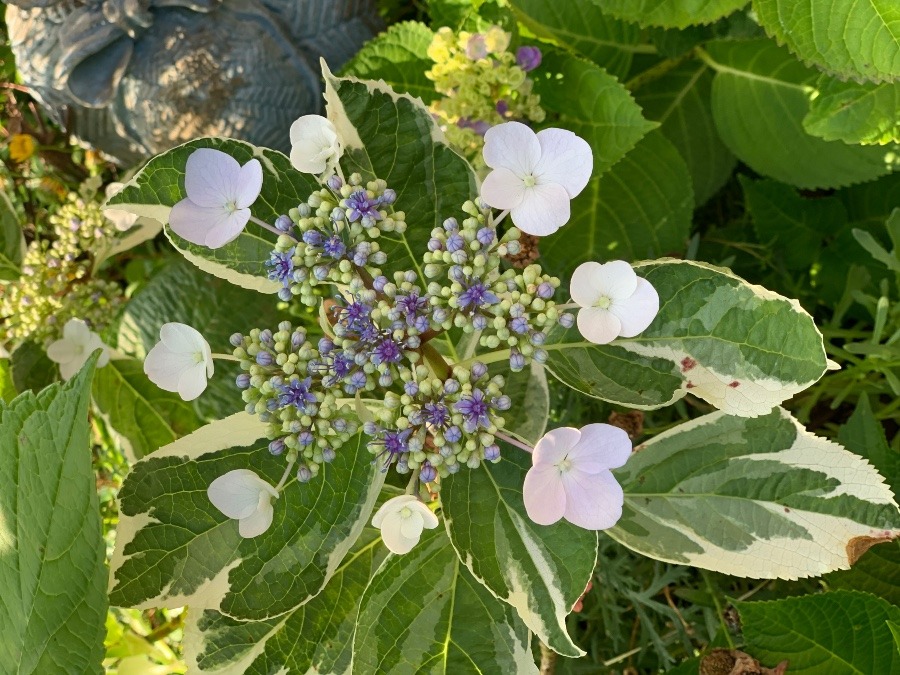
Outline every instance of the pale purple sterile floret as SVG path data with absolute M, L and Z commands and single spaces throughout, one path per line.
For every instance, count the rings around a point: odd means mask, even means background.
M 526 72 L 533 70 L 539 66 L 542 60 L 542 54 L 539 48 L 532 46 L 522 46 L 517 50 L 516 57 L 516 61 L 520 68 Z

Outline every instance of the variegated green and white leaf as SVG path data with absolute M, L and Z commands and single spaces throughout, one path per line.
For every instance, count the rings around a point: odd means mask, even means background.
M 108 205 L 167 224 L 172 206 L 187 196 L 184 187 L 185 167 L 189 156 L 198 148 L 213 148 L 225 152 L 242 164 L 254 158 L 262 165 L 263 183 L 260 195 L 251 207 L 252 214 L 268 224 L 303 201 L 319 187 L 312 176 L 296 171 L 284 154 L 236 140 L 220 138 L 202 138 L 180 145 L 153 158 L 119 192 L 109 199 Z M 187 242 L 166 226 L 164 231 L 171 243 L 184 257 L 203 271 L 224 279 L 238 286 L 263 293 L 276 293 L 281 285 L 268 279 L 264 265 L 274 247 L 275 235 L 250 222 L 235 240 L 216 250 Z
M 388 557 L 375 574 L 362 597 L 353 644 L 352 674 L 359 675 L 378 673 L 409 675 L 425 672 L 435 675 L 463 675 L 489 673 L 537 674 L 538 670 L 532 658 L 528 630 L 509 606 L 496 600 L 465 568 L 455 553 L 442 527 L 424 532 L 421 540 L 409 554 Z
M 545 369 L 538 363 L 533 361 L 528 368 L 518 372 L 504 372 L 505 384 L 504 391 L 511 397 L 512 407 L 504 414 L 505 431 L 530 444 L 535 444 L 545 432 L 549 415 L 549 389 Z
M 368 528 L 318 596 L 280 616 L 261 621 L 237 621 L 214 610 L 189 613 L 185 631 L 185 657 L 190 672 L 214 675 L 267 675 L 272 672 L 307 673 L 346 673 L 350 665 L 353 635 L 359 603 L 379 560 L 380 539 L 377 531 Z
M 360 435 L 344 446 L 318 479 L 307 484 L 289 482 L 274 505 L 274 522 L 264 534 L 250 540 L 239 537 L 236 521 L 228 519 L 211 504 L 205 491 L 215 478 L 234 468 L 250 468 L 274 485 L 283 473 L 284 463 L 267 452 L 266 426 L 255 417 L 243 412 L 205 426 L 137 462 L 119 492 L 120 516 L 116 548 L 111 565 L 110 599 L 114 605 L 137 607 L 179 607 L 187 604 L 196 609 L 215 609 L 240 620 L 264 620 L 294 608 L 318 594 L 339 566 L 369 518 L 384 477 L 375 467 Z
M 607 345 L 596 345 L 584 340 L 576 327 L 553 329 L 544 348 L 548 351 L 547 369 L 562 382 L 587 395 L 634 408 L 653 409 L 667 405 L 691 392 L 729 414 L 751 417 L 764 414 L 820 379 L 828 366 L 821 335 L 810 316 L 797 303 L 764 288 L 749 284 L 725 269 L 693 261 L 660 260 L 635 264 L 635 271 L 654 285 L 660 296 L 660 311 L 650 326 L 637 337 L 618 339 Z
M 613 472 L 626 492 L 622 519 L 607 533 L 621 543 L 645 555 L 665 561 L 695 566 L 744 577 L 798 579 L 847 568 L 855 559 L 860 541 L 886 540 L 900 536 L 900 512 L 883 478 L 864 460 L 835 443 L 810 433 L 780 407 L 764 417 L 749 419 L 716 412 L 676 427 L 640 446 L 625 466 Z
M 397 270 L 420 269 L 421 259 L 432 229 L 441 225 L 446 217 L 462 215 L 462 204 L 477 195 L 475 176 L 467 161 L 450 148 L 430 113 L 420 99 L 396 92 L 382 81 L 365 81 L 352 77 L 338 78 L 331 73 L 323 62 L 327 115 L 338 131 L 344 150 L 341 163 L 346 176 L 357 171 L 365 180 L 382 179 L 398 194 L 394 207 L 410 216 L 405 234 L 390 233 L 380 236 L 379 241 L 389 260 L 382 268 L 388 276 Z
M 528 455 L 517 448 L 503 444 L 503 461 L 496 464 L 484 464 L 476 470 L 463 471 L 444 480 L 441 492 L 441 501 L 448 534 L 463 564 L 493 595 L 514 607 L 528 628 L 556 652 L 570 658 L 585 654 L 567 634 L 565 619 L 591 579 L 597 556 L 597 533 L 562 522 L 549 526 L 538 526 L 528 518 L 523 504 L 522 487 L 525 475 L 531 463 Z

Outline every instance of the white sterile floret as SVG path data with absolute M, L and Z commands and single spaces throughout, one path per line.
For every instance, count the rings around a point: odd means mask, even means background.
M 580 332 L 586 339 L 597 344 L 606 344 L 619 337 L 635 337 L 649 326 L 659 311 L 659 296 L 654 287 L 646 280 L 637 276 L 630 265 L 623 261 L 612 261 L 607 263 L 587 262 L 579 266 L 573 274 L 570 285 L 570 293 L 574 302 L 581 307 L 577 316 L 577 325 Z
M 319 175 L 332 171 L 342 153 L 336 129 L 332 123 L 325 117 L 313 114 L 300 117 L 292 125 L 290 129 L 290 139 L 292 147 L 290 157 L 292 165 L 300 172 Z
M 515 225 L 526 234 L 545 236 L 553 233 L 570 219 L 570 201 L 584 189 L 591 175 L 594 157 L 588 143 L 570 131 L 559 129 L 546 129 L 536 133 L 525 125 L 517 122 L 509 122 L 492 127 L 486 132 L 483 154 L 486 164 L 493 169 L 485 179 L 481 189 L 481 198 L 492 207 L 509 211 Z
M 272 524 L 274 510 L 270 500 L 279 498 L 279 491 L 252 471 L 247 469 L 234 469 L 215 479 L 209 486 L 207 491 L 208 497 L 213 505 L 226 516 L 239 521 L 239 534 L 245 538 L 253 538 L 265 532 Z
M 544 435 L 535 446 L 532 456 L 533 465 L 526 475 L 523 486 L 523 499 L 529 518 L 541 525 L 550 525 L 564 518 L 576 526 L 591 530 L 609 529 L 621 518 L 625 494 L 610 470 L 624 465 L 631 454 L 632 444 L 626 432 L 619 428 L 601 423 L 587 425 L 580 430 L 568 427 L 557 428 Z
M 181 398 L 187 401 L 195 399 L 206 389 L 208 379 L 214 374 L 214 364 L 209 344 L 196 329 L 181 323 L 166 323 L 160 329 L 160 342 L 155 345 L 146 356 L 144 363 L 144 371 L 152 382 L 164 390 L 178 393 Z
M 188 158 L 185 171 L 185 189 L 187 197 L 174 205 L 169 216 L 169 225 L 176 234 L 192 243 L 215 249 L 223 246 L 237 238 L 245 228 L 251 216 L 250 206 L 255 202 L 261 191 L 263 178 L 260 162 L 254 158 L 242 166 L 231 156 L 221 151 L 208 148 L 202 148 L 193 152 Z
M 130 229 L 138 219 L 137 215 L 124 210 L 118 209 L 112 207 L 103 209 L 103 215 L 114 224 L 115 228 L 120 232 L 124 232 Z M 124 188 L 124 184 L 119 182 L 113 182 L 108 184 L 105 190 L 105 194 L 107 199 L 111 198 Z
M 389 550 L 396 554 L 406 554 L 419 542 L 423 529 L 434 529 L 438 524 L 438 518 L 427 506 L 412 495 L 402 495 L 389 500 L 373 515 L 372 524 L 381 530 L 382 539 Z
M 76 374 L 94 351 L 101 348 L 102 352 L 96 367 L 104 367 L 108 362 L 110 357 L 109 348 L 96 333 L 92 332 L 84 321 L 77 319 L 71 319 L 64 325 L 62 338 L 50 344 L 47 349 L 48 357 L 59 365 L 60 373 L 64 380 L 68 380 Z

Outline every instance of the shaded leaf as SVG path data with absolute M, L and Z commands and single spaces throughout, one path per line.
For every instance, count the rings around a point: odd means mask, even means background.
M 670 28 L 682 28 L 695 24 L 707 24 L 732 13 L 746 5 L 748 0 L 590 0 L 610 14 L 625 20 L 636 22 L 643 26 L 660 26 Z

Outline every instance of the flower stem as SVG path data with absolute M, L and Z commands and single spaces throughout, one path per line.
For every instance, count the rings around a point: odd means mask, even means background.
M 494 436 L 502 440 L 531 454 L 534 448 L 505 433 L 498 431 L 493 434 Z
M 416 468 L 412 473 L 410 480 L 406 488 L 405 494 L 410 495 L 417 494 L 418 490 L 418 483 L 420 470 Z
M 577 309 L 582 307 L 576 303 L 572 302 L 571 303 L 561 304 L 556 305 L 556 309 L 561 311 L 571 309 Z
M 461 367 L 469 367 L 476 361 L 486 364 L 494 363 L 509 359 L 511 353 L 511 349 L 502 349 L 473 357 L 455 364 Z
M 285 235 L 290 237 L 291 235 L 288 234 L 279 230 L 273 226 L 251 215 L 250 220 L 261 227 L 277 235 L 278 236 Z
M 452 370 L 450 366 L 436 349 L 431 345 L 426 343 L 421 346 L 421 350 L 422 356 L 437 376 L 443 379 L 449 378 L 452 374 Z
M 508 209 L 501 212 L 496 218 L 492 219 L 492 223 L 495 227 L 505 219 L 510 212 Z
M 211 355 L 213 359 L 228 361 L 240 362 L 240 359 L 231 354 L 217 353 L 212 353 Z
M 284 486 L 290 474 L 292 469 L 295 464 L 295 460 L 291 460 L 287 466 L 284 473 L 275 488 L 279 493 Z

